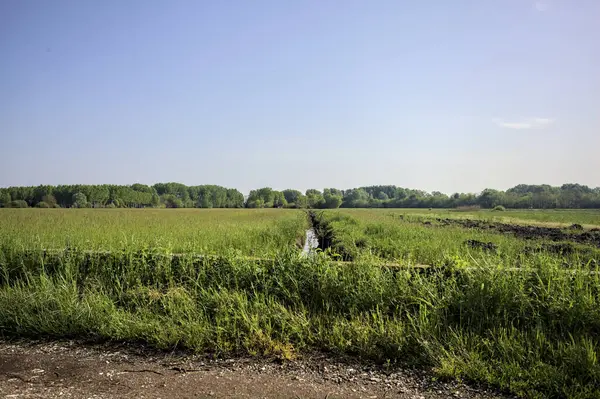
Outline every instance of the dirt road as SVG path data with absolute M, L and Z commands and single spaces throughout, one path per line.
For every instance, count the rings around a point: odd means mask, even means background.
M 121 345 L 94 345 L 71 342 L 0 342 L 0 397 L 12 399 L 23 398 L 198 398 L 425 398 L 507 398 L 496 393 L 459 384 L 434 382 L 429 374 L 405 370 L 393 370 L 316 355 L 291 362 L 281 362 L 265 359 L 243 358 L 215 360 L 178 353 L 168 353 Z

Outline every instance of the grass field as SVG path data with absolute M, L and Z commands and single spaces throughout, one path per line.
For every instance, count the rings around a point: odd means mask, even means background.
M 324 350 L 378 362 L 432 369 L 438 378 L 457 378 L 489 384 L 525 397 L 578 398 L 600 397 L 600 277 L 590 263 L 598 253 L 593 241 L 573 243 L 576 253 L 524 252 L 524 247 L 560 243 L 549 236 L 526 240 L 512 234 L 442 223 L 418 210 L 334 210 L 317 215 L 319 231 L 327 233 L 333 248 L 302 259 L 296 245 L 309 221 L 304 211 L 268 210 L 1 210 L 0 215 L 0 334 L 9 337 L 68 337 L 143 342 L 165 350 L 177 347 L 218 356 L 247 355 L 274 356 L 289 360 L 313 350 Z M 496 243 L 497 254 L 464 246 L 467 239 Z M 381 266 L 392 259 L 401 265 L 425 263 L 435 266 L 425 269 Z M 572 222 L 594 225 L 595 214 L 574 213 Z M 538 220 L 570 224 L 564 213 L 550 213 Z M 339 248 L 350 252 L 351 263 L 331 262 Z M 565 230 L 562 238 L 568 241 L 590 232 Z M 45 253 L 43 247 L 63 248 L 69 243 L 69 251 Z M 217 257 L 196 257 L 196 253 L 213 254 Z M 83 249 L 111 250 L 89 253 Z M 586 255 L 588 262 L 575 261 Z
M 568 226 L 574 223 L 581 224 L 589 228 L 600 227 L 600 210 L 596 209 L 584 210 L 562 209 L 538 210 L 516 210 L 495 211 L 487 209 L 462 211 L 453 209 L 388 209 L 390 212 L 409 215 L 417 215 L 431 217 L 458 218 L 484 219 L 512 223 L 524 223 L 543 224 L 555 226 Z M 358 213 L 371 211 L 373 209 L 358 209 L 352 210 Z
M 149 249 L 177 253 L 225 254 L 235 252 L 251 256 L 268 256 L 295 245 L 298 238 L 303 236 L 308 225 L 305 213 L 297 210 L 285 210 L 267 209 L 251 211 L 235 209 L 184 209 L 175 211 L 166 209 L 0 209 L 0 243 L 6 242 L 26 248 L 64 248 L 68 246 L 80 249 L 93 250 Z
M 493 229 L 465 228 L 459 225 L 439 223 L 437 218 L 464 219 L 469 217 L 461 212 L 436 212 L 432 214 L 418 210 L 346 209 L 322 212 L 322 217 L 333 231 L 332 250 L 344 259 L 350 260 L 366 256 L 372 256 L 396 262 L 432 265 L 443 265 L 454 259 L 467 259 L 471 265 L 484 265 L 489 264 L 514 267 L 535 256 L 534 250 L 548 244 L 548 240 L 543 236 L 525 241 L 514 235 L 501 233 Z M 576 264 L 600 263 L 600 251 L 597 246 L 590 243 L 570 243 L 568 239 L 549 244 L 566 246 L 570 253 L 545 251 L 545 255 Z M 498 248 L 494 251 L 487 251 L 465 245 L 466 240 L 475 240 L 485 243 L 492 243 Z M 589 212 L 583 212 L 579 214 L 575 213 L 575 219 L 586 222 L 593 221 L 596 215 Z M 481 215 L 474 220 L 482 219 L 494 221 Z M 559 213 L 557 219 L 564 220 L 565 215 Z M 528 219 L 518 219 L 519 225 Z M 510 220 L 516 219 L 515 215 L 510 215 Z M 546 217 L 554 221 L 552 214 Z M 500 222 L 509 223 L 505 218 Z M 530 211 L 524 215 L 530 217 Z

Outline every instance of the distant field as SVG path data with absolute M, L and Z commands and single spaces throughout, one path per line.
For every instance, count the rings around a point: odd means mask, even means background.
M 416 214 L 425 216 L 429 216 L 451 218 L 464 218 L 485 219 L 498 221 L 528 223 L 534 222 L 550 224 L 558 224 L 569 225 L 575 223 L 581 224 L 587 227 L 600 227 L 600 209 L 580 210 L 565 209 L 527 210 L 517 210 L 495 211 L 489 210 L 465 211 L 461 211 L 453 209 L 434 209 L 430 210 L 421 208 L 417 209 L 413 208 L 403 209 L 394 208 L 384 209 L 389 212 L 403 214 Z M 355 209 L 351 210 L 358 213 L 371 211 L 374 209 Z
M 581 222 L 594 220 L 596 214 L 584 211 L 579 212 L 561 211 L 517 212 L 486 212 L 468 213 L 449 211 L 402 209 L 338 209 L 325 211 L 321 214 L 333 232 L 333 251 L 338 253 L 345 259 L 354 259 L 371 256 L 391 261 L 433 265 L 444 264 L 456 257 L 469 259 L 470 264 L 483 264 L 490 263 L 512 267 L 520 264 L 524 258 L 538 258 L 538 252 L 543 252 L 543 255 L 571 261 L 575 264 L 587 264 L 591 261 L 600 263 L 600 251 L 592 241 L 576 240 L 575 232 L 565 231 L 563 240 L 549 240 L 545 233 L 525 240 L 520 236 L 488 228 L 466 228 L 458 224 L 440 222 L 438 219 L 473 219 L 477 221 L 494 221 L 528 223 L 524 217 L 538 216 L 538 221 L 544 218 L 551 221 L 564 220 L 569 216 Z M 471 239 L 484 244 L 491 244 L 495 250 L 485 250 L 465 244 Z M 550 251 L 537 251 L 544 246 L 550 247 Z M 496 213 L 507 214 L 497 218 Z M 575 222 L 564 223 L 567 227 Z
M 303 237 L 308 224 L 305 212 L 293 210 L 269 209 L 257 210 L 235 209 L 183 209 L 179 210 L 161 209 L 0 209 L 0 243 L 12 242 L 20 246 L 30 248 L 63 248 L 67 245 L 82 249 L 99 249 L 103 250 L 122 249 L 158 248 L 170 252 L 192 252 L 206 254 L 222 254 L 238 251 L 245 255 L 267 255 L 295 245 L 297 240 Z

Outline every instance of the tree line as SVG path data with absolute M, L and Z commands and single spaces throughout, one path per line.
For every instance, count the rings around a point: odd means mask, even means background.
M 186 186 L 180 183 L 158 183 L 152 186 L 140 184 L 126 185 L 61 185 L 57 186 L 43 185 L 37 186 L 0 188 L 0 207 L 35 207 L 50 208 L 54 207 L 73 208 L 91 207 L 96 208 L 131 208 L 154 207 L 179 208 L 240 208 L 244 206 L 244 195 L 236 189 L 230 189 L 215 185 Z
M 436 191 L 428 192 L 389 185 L 371 186 L 342 190 L 334 188 L 310 189 L 303 192 L 292 189 L 278 191 L 268 187 L 252 190 L 246 199 L 239 190 L 213 185 L 187 186 L 180 183 L 158 183 L 151 186 L 142 184 L 124 185 L 73 185 L 17 187 L 0 188 L 0 207 L 62 207 L 66 208 L 99 207 L 139 208 L 144 207 L 188 208 L 315 208 L 319 209 L 348 208 L 449 208 L 477 206 L 483 208 L 493 208 L 497 206 L 508 208 L 527 209 L 531 208 L 544 209 L 560 208 L 583 209 L 600 208 L 600 187 L 594 188 L 578 184 L 565 184 L 561 186 L 539 185 L 518 185 L 505 191 L 486 189 L 479 193 L 456 193 L 449 195 Z

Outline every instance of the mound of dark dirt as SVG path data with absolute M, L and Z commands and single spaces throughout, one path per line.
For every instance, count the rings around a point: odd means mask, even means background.
M 483 242 L 476 240 L 470 239 L 472 240 L 467 240 L 463 243 L 471 248 L 478 249 L 480 249 L 495 253 L 497 250 L 497 245 L 491 242 Z
M 580 224 L 574 224 L 567 229 L 561 228 L 538 226 L 502 223 L 498 222 L 491 222 L 480 220 L 465 219 L 437 218 L 436 220 L 441 226 L 456 225 L 465 228 L 483 230 L 492 230 L 500 233 L 513 234 L 519 238 L 528 240 L 531 239 L 547 239 L 553 241 L 567 241 L 595 246 L 600 248 L 600 229 L 595 228 L 585 232 Z

